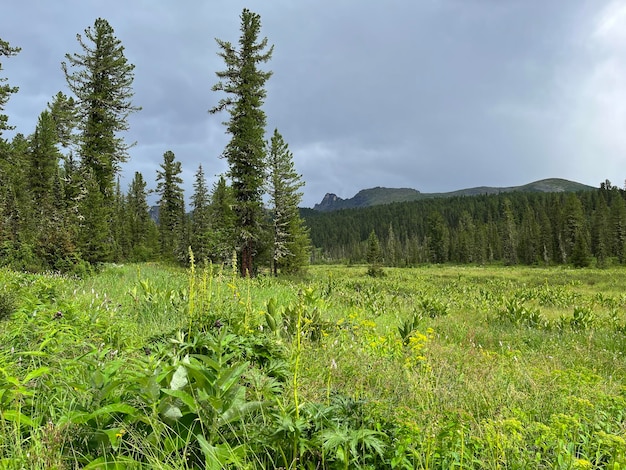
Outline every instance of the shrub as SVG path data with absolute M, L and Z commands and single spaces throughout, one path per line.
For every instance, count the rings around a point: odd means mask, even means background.
M 15 311 L 16 307 L 16 299 L 14 294 L 10 292 L 4 291 L 0 291 L 0 320 L 8 319 L 11 314 Z

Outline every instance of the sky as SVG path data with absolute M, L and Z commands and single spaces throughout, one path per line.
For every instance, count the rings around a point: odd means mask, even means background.
M 274 47 L 273 59 L 263 67 L 274 72 L 266 86 L 267 139 L 277 127 L 293 153 L 295 166 L 304 181 L 302 207 L 312 207 L 330 191 L 345 199 L 371 187 L 413 188 L 426 193 L 451 191 L 479 186 L 516 186 L 547 178 L 564 178 L 597 187 L 607 179 L 621 188 L 626 177 L 626 0 L 248 0 L 188 0 L 175 2 L 163 0 L 5 0 L 0 17 L 0 38 L 22 49 L 16 57 L 2 58 L 2 77 L 20 88 L 4 109 L 17 133 L 32 134 L 41 111 L 58 91 L 70 94 L 60 65 L 67 53 L 82 52 L 76 38 L 100 16 L 108 21 L 123 44 L 128 61 L 135 65 L 133 104 L 143 109 L 130 117 L 125 141 L 136 143 L 121 171 L 124 190 L 139 170 L 151 189 L 156 187 L 156 173 L 169 149 L 181 163 L 187 200 L 191 197 L 195 173 L 202 164 L 210 188 L 228 164 L 220 156 L 229 138 L 222 123 L 228 116 L 207 113 L 225 95 L 211 90 L 224 66 L 215 38 L 238 43 L 242 8 L 261 14 L 262 34 Z

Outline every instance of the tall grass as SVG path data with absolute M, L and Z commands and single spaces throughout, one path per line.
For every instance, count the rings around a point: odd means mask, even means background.
M 0 271 L 0 290 L 5 311 L 0 324 L 0 410 L 0 468 L 460 468 L 624 468 L 626 464 L 626 278 L 622 270 L 571 270 L 564 268 L 438 267 L 387 270 L 384 279 L 367 276 L 367 267 L 313 267 L 300 279 L 264 277 L 242 279 L 225 267 L 193 264 L 187 271 L 151 264 L 108 267 L 86 280 Z

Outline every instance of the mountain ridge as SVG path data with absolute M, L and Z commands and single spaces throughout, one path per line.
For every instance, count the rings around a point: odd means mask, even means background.
M 593 190 L 598 188 L 561 178 L 547 178 L 519 186 L 501 187 L 482 186 L 441 193 L 422 193 L 416 189 L 406 188 L 393 188 L 377 187 L 361 190 L 353 198 L 343 199 L 332 193 L 327 193 L 319 204 L 315 204 L 313 210 L 321 212 L 329 212 L 342 209 L 359 208 L 392 203 L 415 201 L 430 198 L 464 196 L 471 196 L 487 194 L 497 194 L 509 192 L 573 192 Z

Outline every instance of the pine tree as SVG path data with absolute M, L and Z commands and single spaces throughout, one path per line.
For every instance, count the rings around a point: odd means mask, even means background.
M 118 134 L 129 129 L 127 119 L 131 113 L 141 109 L 131 104 L 134 65 L 128 63 L 120 40 L 114 36 L 114 30 L 106 20 L 97 18 L 92 28 L 85 29 L 85 38 L 94 45 L 90 46 L 79 33 L 77 39 L 84 54 L 66 54 L 67 62 L 63 62 L 62 66 L 69 88 L 76 96 L 76 109 L 81 133 L 80 138 L 80 153 L 83 165 L 91 170 L 102 194 L 106 201 L 112 201 L 116 174 L 120 169 L 120 164 L 127 160 L 129 147 Z
M 260 16 L 244 8 L 241 17 L 241 33 L 238 49 L 229 42 L 216 39 L 221 50 L 218 54 L 225 62 L 226 70 L 216 73 L 220 81 L 212 87 L 213 91 L 224 91 L 228 96 L 219 101 L 218 105 L 209 110 L 211 114 L 227 109 L 231 118 L 224 123 L 231 138 L 223 153 L 229 164 L 229 175 L 234 193 L 238 235 L 238 249 L 240 253 L 240 271 L 242 276 L 254 275 L 254 260 L 262 234 L 263 211 L 262 206 L 262 192 L 265 174 L 264 167 L 265 154 L 264 133 L 266 117 L 262 107 L 266 94 L 264 87 L 272 72 L 259 70 L 259 65 L 266 62 L 271 58 L 273 46 L 265 51 L 268 42 L 266 38 L 259 40 L 261 25 Z
M 367 243 L 367 248 L 366 259 L 369 265 L 368 271 L 368 275 L 375 277 L 381 276 L 384 274 L 383 270 L 381 266 L 382 262 L 382 252 L 379 240 L 374 230 L 372 230 L 368 238 Z
M 12 129 L 12 127 L 8 125 L 8 116 L 2 113 L 2 112 L 10 97 L 10 95 L 18 91 L 18 87 L 11 86 L 7 83 L 5 83 L 8 79 L 0 77 L 0 139 L 4 130 Z M 20 52 L 20 48 L 11 47 L 9 43 L 0 39 L 0 57 L 10 57 L 15 55 Z M 0 72 L 3 71 L 1 61 L 0 63 Z
M 448 254 L 450 239 L 449 230 L 441 213 L 434 211 L 428 216 L 428 244 L 430 251 L 430 261 L 434 263 L 444 263 L 448 261 Z
M 149 214 L 149 207 L 147 201 L 147 196 L 146 183 L 141 172 L 135 172 L 134 177 L 130 185 L 126 198 L 126 214 L 128 227 L 130 251 L 129 258 L 133 261 L 145 261 L 149 260 L 154 256 L 156 247 L 152 246 L 151 239 L 151 234 L 155 229 L 154 224 Z
M 616 256 L 620 263 L 626 262 L 626 203 L 617 189 L 612 189 L 613 194 L 611 198 L 610 217 L 611 245 L 611 251 L 613 256 Z
M 34 201 L 40 214 L 44 214 L 51 209 L 54 182 L 58 177 L 58 167 L 61 155 L 57 147 L 58 141 L 58 136 L 53 118 L 49 111 L 45 111 L 40 114 L 37 126 L 34 133 L 30 139 L 30 151 L 29 180 Z
M 222 175 L 214 185 L 211 196 L 209 210 L 210 214 L 211 226 L 209 245 L 209 251 L 211 260 L 218 263 L 227 263 L 231 261 L 236 247 L 236 217 L 233 209 L 234 203 L 234 199 L 231 188 L 227 185 L 224 177 Z
M 185 243 L 185 211 L 183 191 L 181 185 L 183 181 L 180 175 L 182 171 L 180 162 L 175 161 L 175 154 L 171 151 L 166 151 L 163 156 L 164 161 L 161 165 L 162 171 L 157 171 L 157 193 L 161 197 L 158 202 L 159 210 L 159 226 L 161 253 L 165 259 L 182 261 L 186 260 L 187 250 Z
M 88 250 L 99 249 L 100 243 L 90 239 L 88 233 L 94 234 L 95 227 L 105 232 L 97 235 L 97 240 L 116 243 L 113 235 L 115 199 L 115 182 L 121 163 L 127 160 L 129 147 L 120 134 L 129 129 L 127 116 L 140 109 L 131 104 L 134 65 L 128 63 L 120 40 L 115 37 L 113 29 L 105 19 L 97 18 L 93 27 L 86 28 L 84 38 L 79 33 L 77 37 L 82 53 L 66 54 L 62 67 L 69 87 L 76 97 L 75 102 L 58 95 L 55 108 L 59 132 L 65 145 L 70 143 L 74 117 L 77 121 L 78 133 L 76 144 L 81 164 L 80 175 L 88 178 L 81 187 L 90 191 L 97 190 L 101 195 L 85 195 L 86 199 L 93 202 L 99 199 L 103 202 L 100 208 L 90 204 L 81 204 L 82 210 L 95 209 L 93 214 L 80 213 L 82 229 L 81 240 L 88 242 L 82 245 L 86 258 L 105 262 L 113 259 L 116 250 L 108 248 L 96 253 Z
M 104 196 L 98 189 L 98 181 L 90 170 L 86 169 L 81 176 L 81 193 L 79 199 L 78 210 L 80 215 L 79 220 L 79 226 L 78 245 L 83 259 L 91 263 L 98 263 L 112 261 L 114 244 L 111 228 L 109 222 L 109 216 L 112 212 L 105 201 Z
M 502 202 L 502 230 L 501 228 L 502 240 L 503 260 L 506 265 L 513 265 L 517 264 L 518 260 L 517 250 L 518 246 L 518 236 L 516 223 L 512 205 L 509 198 L 505 198 Z
M 68 97 L 60 91 L 54 97 L 51 103 L 48 104 L 48 108 L 55 126 L 57 137 L 57 142 L 65 149 L 69 148 L 75 139 L 74 133 L 77 123 L 76 103 L 72 97 Z
M 276 276 L 279 270 L 286 272 L 295 272 L 308 263 L 310 252 L 310 243 L 307 230 L 300 215 L 298 206 L 301 202 L 303 194 L 299 190 L 305 185 L 300 176 L 295 169 L 292 154 L 280 133 L 276 128 L 268 146 L 268 169 L 269 173 L 268 186 L 272 216 L 272 260 L 273 272 Z
M 200 164 L 195 176 L 194 191 L 191 200 L 192 211 L 191 212 L 191 245 L 196 261 L 205 261 L 209 258 L 210 252 L 210 232 L 211 228 L 210 215 L 209 195 L 204 172 Z

